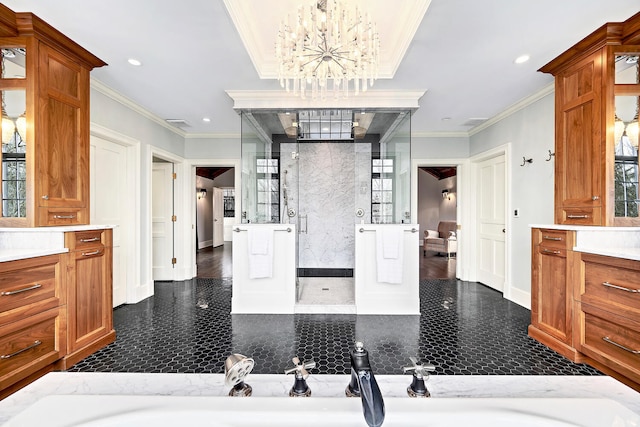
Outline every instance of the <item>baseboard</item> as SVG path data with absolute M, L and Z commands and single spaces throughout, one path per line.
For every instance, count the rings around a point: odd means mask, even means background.
M 531 296 L 529 292 L 511 287 L 510 291 L 507 299 L 511 301 L 528 309 L 532 308 L 531 307 Z
M 298 277 L 353 277 L 354 273 L 354 269 L 344 268 L 298 268 Z
M 198 245 L 198 249 L 201 249 L 213 246 L 213 240 L 206 240 L 208 241 L 199 242 Z

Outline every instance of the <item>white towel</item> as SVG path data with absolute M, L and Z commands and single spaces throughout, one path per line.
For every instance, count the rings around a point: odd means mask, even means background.
M 402 283 L 403 271 L 403 250 L 404 228 L 399 226 L 388 226 L 380 228 L 376 232 L 376 252 L 377 274 L 377 281 L 387 283 L 398 284 Z
M 273 229 L 268 227 L 248 227 L 248 251 L 249 279 L 266 278 L 271 278 L 273 269 Z

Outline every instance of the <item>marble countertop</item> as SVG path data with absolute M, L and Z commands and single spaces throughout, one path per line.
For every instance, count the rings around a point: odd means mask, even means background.
M 640 227 L 625 227 L 603 226 L 587 226 L 579 225 L 557 224 L 529 224 L 529 228 L 534 228 L 553 229 L 557 230 L 580 231 L 623 231 L 630 232 L 628 231 L 638 232 L 640 231 Z
M 84 373 L 52 372 L 17 392 L 0 401 L 0 425 L 5 422 L 43 397 L 50 395 L 153 395 L 176 396 L 227 396 L 230 387 L 225 386 L 223 374 L 158 374 L 136 373 Z M 640 395 L 629 387 L 607 376 L 439 376 L 430 376 L 426 384 L 433 398 L 476 398 L 497 397 L 506 398 L 607 398 L 617 401 L 636 413 L 640 414 Z M 266 397 L 281 396 L 286 399 L 293 383 L 293 375 L 250 375 L 244 381 L 253 387 L 252 397 Z M 349 381 L 349 375 L 312 375 L 307 379 L 313 397 L 329 397 L 344 398 L 344 390 Z M 376 377 L 384 397 L 406 397 L 406 387 L 411 383 L 411 375 L 382 375 Z
M 62 253 L 68 252 L 68 249 L 64 248 L 57 249 L 0 249 L 0 262 L 4 262 L 23 259 L 43 256 Z
M 118 227 L 115 225 L 86 224 L 88 225 L 80 225 L 58 226 L 34 227 L 0 227 L 0 232 L 61 232 L 82 231 L 102 229 L 112 229 Z

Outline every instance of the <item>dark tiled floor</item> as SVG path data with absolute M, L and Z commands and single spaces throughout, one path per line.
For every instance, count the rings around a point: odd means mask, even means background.
M 82 372 L 150 372 L 223 373 L 223 362 L 229 354 L 237 352 L 253 357 L 256 363 L 253 373 L 280 373 L 292 366 L 291 357 L 298 356 L 303 360 L 314 359 L 318 365 L 313 374 L 345 374 L 349 372 L 348 353 L 356 340 L 363 341 L 370 354 L 373 370 L 379 374 L 402 374 L 402 367 L 408 365 L 410 355 L 437 365 L 435 374 L 518 375 L 600 375 L 597 371 L 585 365 L 575 365 L 527 336 L 530 311 L 504 299 L 501 294 L 480 284 L 453 280 L 422 280 L 420 286 L 422 316 L 290 315 L 230 315 L 231 297 L 231 279 L 196 279 L 185 282 L 156 282 L 155 296 L 137 304 L 118 307 L 113 314 L 117 334 L 116 342 L 75 365 L 69 371 Z

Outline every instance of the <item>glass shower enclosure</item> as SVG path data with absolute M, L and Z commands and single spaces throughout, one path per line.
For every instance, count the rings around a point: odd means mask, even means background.
M 353 280 L 355 260 L 355 224 L 391 224 L 410 223 L 410 111 L 358 111 L 347 109 L 324 109 L 291 111 L 246 111 L 242 113 L 242 222 L 247 223 L 295 223 L 298 232 L 296 270 L 299 283 L 312 283 L 315 278 L 320 278 L 318 293 L 320 299 L 335 304 L 351 304 L 353 299 Z M 335 278 L 341 278 L 340 285 L 331 286 Z M 302 296 L 304 286 L 299 286 L 297 298 Z M 324 298 L 335 290 L 340 295 Z

